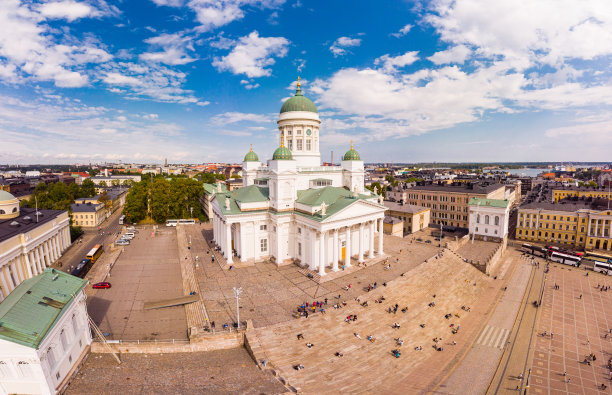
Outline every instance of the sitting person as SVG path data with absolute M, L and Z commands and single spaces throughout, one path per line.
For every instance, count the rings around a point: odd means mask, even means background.
M 373 336 L 369 335 L 368 337 L 367 335 L 367 338 L 369 341 L 374 342 L 376 340 Z
M 304 368 L 305 367 L 301 364 L 298 364 L 293 366 L 294 369 L 299 371 L 300 370 Z
M 398 346 L 402 346 L 403 344 L 403 340 L 401 338 L 397 338 L 396 341 L 396 342 Z
M 312 348 L 314 345 L 311 343 L 306 343 L 306 345 L 308 348 Z
M 303 339 L 304 339 L 304 338 L 302 333 L 298 333 L 300 334 L 297 334 L 297 338 L 298 340 Z
M 343 354 L 339 352 L 336 352 L 335 355 L 337 357 L 343 357 Z
M 392 327 L 396 329 L 399 329 L 400 328 L 400 324 L 396 322 L 397 323 L 394 323 Z

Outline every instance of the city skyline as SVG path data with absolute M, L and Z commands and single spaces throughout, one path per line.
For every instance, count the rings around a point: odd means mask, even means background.
M 612 5 L 602 1 L 567 1 L 562 8 L 554 2 L 500 1 L 493 4 L 475 0 L 376 4 L 360 1 L 345 4 L 278 0 L 210 1 L 155 0 L 124 3 L 99 0 L 38 3 L 7 0 L 0 5 L 0 73 L 0 163 L 148 162 L 161 164 L 166 157 L 171 163 L 240 162 L 252 143 L 261 160 L 269 159 L 277 144 L 276 118 L 283 100 L 294 93 L 296 76 L 301 76 L 305 95 L 315 102 L 321 115 L 321 153 L 325 161 L 346 151 L 352 139 L 365 162 L 604 162 L 612 145 L 612 119 L 609 114 L 612 46 Z

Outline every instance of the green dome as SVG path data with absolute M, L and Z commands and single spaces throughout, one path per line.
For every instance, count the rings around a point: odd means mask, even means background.
M 252 148 L 251 146 L 251 150 L 246 154 L 244 158 L 244 162 L 259 162 L 259 159 L 256 153 L 253 152 Z
M 292 154 L 290 150 L 282 145 L 280 147 L 275 150 L 272 160 L 292 160 Z
M 295 111 L 304 111 L 318 113 L 317 109 L 315 105 L 311 100 L 307 98 L 302 95 L 299 85 L 295 95 L 284 102 L 281 108 L 280 113 Z
M 0 202 L 7 201 L 11 201 L 16 199 L 13 195 L 6 191 L 2 190 L 0 190 Z
M 361 161 L 359 153 L 351 147 L 345 154 L 343 158 L 344 161 L 351 161 L 355 160 L 356 161 Z

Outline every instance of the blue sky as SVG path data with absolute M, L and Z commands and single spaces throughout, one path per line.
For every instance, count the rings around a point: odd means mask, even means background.
M 0 1 L 0 163 L 163 162 L 241 161 L 251 142 L 262 160 L 269 158 L 277 144 L 276 120 L 282 101 L 294 93 L 296 76 L 301 76 L 305 94 L 317 104 L 322 120 L 321 154 L 325 161 L 346 151 L 352 138 L 365 161 L 607 161 L 612 150 L 612 2 L 605 0 L 478 0 L 398 1 L 236 0 L 58 0 L 49 2 L 4 0 Z

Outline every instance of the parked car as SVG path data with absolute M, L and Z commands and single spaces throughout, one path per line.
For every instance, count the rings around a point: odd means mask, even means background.
M 102 289 L 111 288 L 111 284 L 108 282 L 101 282 L 93 284 L 93 288 L 98 289 Z
M 115 245 L 122 246 L 129 245 L 131 241 L 123 239 L 118 239 L 115 243 Z
M 122 237 L 125 239 L 130 239 L 130 240 L 134 238 L 135 237 L 135 233 L 131 232 L 129 232 L 125 233 Z
M 133 226 L 128 226 L 130 227 L 126 227 L 126 231 L 130 232 L 135 230 L 135 227 Z

